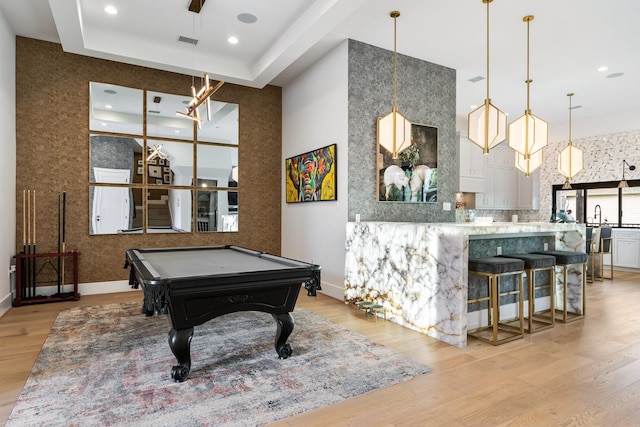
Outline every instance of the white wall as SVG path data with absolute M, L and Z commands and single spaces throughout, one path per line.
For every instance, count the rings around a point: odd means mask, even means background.
M 321 268 L 323 293 L 342 300 L 344 295 L 345 234 L 347 217 L 348 89 L 348 58 L 347 41 L 345 41 L 283 88 L 283 128 L 282 166 L 287 158 L 332 144 L 337 143 L 337 201 L 325 201 L 287 204 L 285 200 L 286 194 L 284 168 L 281 173 L 283 178 L 282 223 L 282 256 L 318 264 Z
M 15 94 L 15 35 L 6 20 L 2 12 L 0 12 L 0 63 L 0 123 L 0 180 L 1 184 L 0 189 L 0 224 L 4 224 L 0 229 L 0 315 L 4 314 L 10 307 L 12 298 L 10 284 L 9 269 L 16 245 L 15 237 L 16 231 L 15 225 L 16 197 L 16 140 L 15 107 L 16 103 Z
M 577 138 L 582 138 L 603 135 L 634 130 L 640 129 L 640 123 L 637 121 L 640 116 L 640 106 L 638 108 L 622 111 L 607 115 L 581 118 L 579 110 L 573 112 L 572 117 L 571 129 L 573 143 Z M 569 126 L 568 121 L 554 124 L 549 127 L 549 142 L 563 141 L 565 145 L 568 140 Z

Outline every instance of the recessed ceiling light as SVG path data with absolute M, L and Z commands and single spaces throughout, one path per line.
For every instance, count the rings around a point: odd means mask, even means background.
M 255 15 L 248 13 L 242 13 L 237 16 L 237 19 L 241 22 L 249 24 L 255 23 L 257 21 L 257 17 Z
M 477 107 L 477 105 L 472 105 L 471 104 L 470 109 L 476 109 Z
M 608 67 L 606 66 L 602 66 L 598 68 L 597 71 L 602 72 L 607 71 L 608 69 Z
M 110 109 L 114 108 L 111 106 L 113 105 L 108 104 L 107 105 L 106 103 L 105 108 Z
M 174 130 L 174 133 L 179 134 L 180 132 L 180 130 Z
M 608 78 L 616 78 L 621 76 L 625 74 L 621 72 L 615 72 L 617 73 L 613 73 L 606 76 Z
M 103 126 L 107 126 L 108 125 L 104 122 L 101 122 L 102 127 Z
M 238 44 L 239 41 L 237 37 L 233 36 L 230 36 L 227 40 L 229 44 Z
M 118 11 L 114 6 L 110 5 L 109 5 L 104 8 L 104 10 L 105 12 L 111 15 L 117 15 L 118 13 Z

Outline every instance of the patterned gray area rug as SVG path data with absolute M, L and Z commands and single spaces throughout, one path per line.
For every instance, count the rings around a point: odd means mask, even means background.
M 332 404 L 430 372 L 430 368 L 303 309 L 294 310 L 295 328 L 288 341 L 293 349 L 293 355 L 287 359 L 279 359 L 273 345 L 276 327 L 271 315 L 258 312 L 235 313 L 217 318 L 196 328 L 191 347 L 192 369 L 187 382 L 175 383 L 170 376 L 171 368 L 176 362 L 166 340 L 171 323 L 166 316 L 146 317 L 140 313 L 140 303 L 129 303 L 77 308 L 62 311 L 57 318 L 8 421 L 7 426 L 111 425 L 186 426 L 259 426 Z

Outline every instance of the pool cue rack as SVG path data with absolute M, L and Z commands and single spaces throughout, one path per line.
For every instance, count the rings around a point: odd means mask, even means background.
M 72 251 L 63 253 L 55 252 L 47 253 L 17 254 L 13 257 L 16 259 L 15 296 L 12 306 L 17 307 L 23 305 L 67 301 L 76 301 L 80 299 L 80 295 L 78 289 L 78 251 Z M 50 263 L 52 258 L 59 260 L 67 259 L 71 256 L 73 264 L 73 291 L 69 292 L 59 292 L 55 294 L 46 296 L 38 295 L 36 291 L 36 283 L 37 273 Z M 35 265 L 38 259 L 43 260 L 40 270 L 36 271 L 35 275 L 29 270 L 30 266 Z M 32 276 L 31 280 L 34 284 L 26 286 L 33 288 L 31 291 L 23 287 L 27 275 Z M 27 268 L 22 268 L 27 265 Z
M 77 300 L 81 297 L 78 291 L 78 251 L 67 251 L 65 239 L 66 217 L 66 191 L 58 194 L 58 247 L 57 251 L 46 253 L 38 253 L 36 243 L 36 190 L 23 190 L 23 252 L 13 256 L 16 260 L 16 277 L 15 298 L 13 302 L 13 306 L 51 302 Z M 65 262 L 68 257 L 73 257 L 73 292 L 63 292 L 62 288 L 66 285 L 65 274 Z M 43 296 L 38 293 L 38 285 L 56 284 L 57 292 L 52 295 Z M 57 265 L 52 262 L 52 257 L 57 261 Z

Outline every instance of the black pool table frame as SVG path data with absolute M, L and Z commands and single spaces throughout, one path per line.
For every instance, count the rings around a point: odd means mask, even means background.
M 287 340 L 293 330 L 294 321 L 291 314 L 303 283 L 309 296 L 315 296 L 320 287 L 320 266 L 234 246 L 214 246 L 152 249 L 130 249 L 126 251 L 125 268 L 131 267 L 129 283 L 134 288 L 142 287 L 144 294 L 143 313 L 150 316 L 155 314 L 168 313 L 173 327 L 169 333 L 169 345 L 178 363 L 170 370 L 173 380 L 181 382 L 187 380 L 191 367 L 190 345 L 195 327 L 224 314 L 241 311 L 258 311 L 270 313 L 276 322 L 275 348 L 279 357 L 285 359 L 293 353 Z

